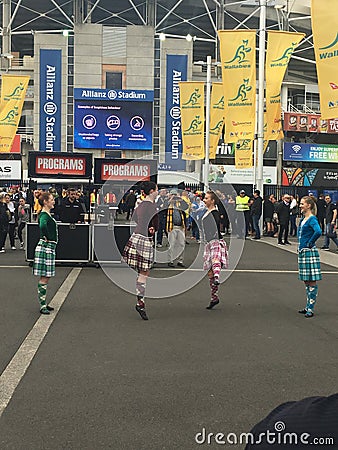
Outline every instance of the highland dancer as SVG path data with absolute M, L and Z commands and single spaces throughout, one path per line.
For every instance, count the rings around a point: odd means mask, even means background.
M 156 183 L 152 182 L 145 182 L 142 189 L 145 196 L 144 200 L 138 205 L 133 214 L 132 218 L 137 224 L 135 229 L 124 249 L 122 255 L 127 264 L 137 272 L 138 276 L 136 282 L 136 287 L 137 303 L 135 308 L 143 320 L 148 320 L 144 301 L 146 285 L 146 281 L 154 261 L 154 235 L 158 228 L 158 222 L 157 209 L 154 202 L 158 194 L 158 189 Z
M 304 281 L 306 290 L 307 298 L 306 307 L 298 312 L 302 314 L 307 318 L 311 318 L 314 314 L 313 311 L 317 300 L 318 288 L 317 281 L 322 279 L 321 273 L 319 253 L 315 245 L 316 241 L 321 235 L 322 232 L 316 216 L 316 203 L 310 196 L 304 196 L 300 202 L 300 209 L 303 215 L 303 218 L 298 227 L 298 239 L 299 243 L 298 248 L 298 257 L 299 279 Z
M 49 314 L 54 308 L 48 305 L 46 301 L 46 295 L 49 278 L 55 276 L 55 259 L 56 247 L 58 239 L 57 224 L 50 212 L 54 207 L 54 203 L 55 203 L 53 195 L 48 192 L 44 192 L 38 197 L 38 201 L 42 209 L 38 216 L 38 220 L 40 233 L 40 239 L 35 249 L 35 252 L 33 268 L 33 274 L 41 277 L 40 278 L 38 284 L 38 298 L 40 306 L 40 314 Z
M 205 241 L 204 258 L 204 270 L 208 271 L 209 282 L 211 291 L 211 302 L 205 309 L 211 309 L 219 303 L 218 290 L 220 282 L 219 280 L 221 268 L 228 268 L 228 256 L 226 244 L 220 232 L 220 214 L 216 207 L 218 199 L 215 193 L 211 191 L 208 191 L 205 196 L 204 200 L 207 210 L 202 219 L 203 240 Z

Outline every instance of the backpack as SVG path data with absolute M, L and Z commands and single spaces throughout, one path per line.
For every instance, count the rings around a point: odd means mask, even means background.
M 182 218 L 181 211 L 175 208 L 174 207 L 172 216 L 173 220 L 173 225 L 176 226 L 182 226 Z

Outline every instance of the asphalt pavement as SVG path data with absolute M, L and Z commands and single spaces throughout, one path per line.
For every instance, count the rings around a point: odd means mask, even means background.
M 338 257 L 334 252 L 321 252 L 323 279 L 320 283 L 316 315 L 311 319 L 305 319 L 296 311 L 305 305 L 304 285 L 297 278 L 296 243 L 289 247 L 277 247 L 275 240 L 266 238 L 260 241 L 246 241 L 238 266 L 220 287 L 220 303 L 212 312 L 205 309 L 209 301 L 209 286 L 205 277 L 185 293 L 170 298 L 146 299 L 150 321 L 142 321 L 134 309 L 134 296 L 123 290 L 109 279 L 103 270 L 91 267 L 58 267 L 48 292 L 49 299 L 63 293 L 65 283 L 75 270 L 78 276 L 69 293 L 64 296 L 55 312 L 48 319 L 39 315 L 36 294 L 36 280 L 24 259 L 24 252 L 10 250 L 0 256 L 1 279 L 0 354 L 0 392 L 13 393 L 0 418 L 0 448 L 18 450 L 169 449 L 220 448 L 214 441 L 201 443 L 201 432 L 239 435 L 247 432 L 272 409 L 282 402 L 315 395 L 329 395 L 337 392 L 338 361 L 337 357 L 338 315 L 337 295 Z M 50 320 L 50 325 L 17 385 L 5 376 L 8 365 L 16 355 L 13 374 L 20 371 L 20 360 L 28 356 L 22 347 L 34 324 L 44 325 L 43 320 Z M 154 277 L 167 278 L 179 271 L 160 264 L 153 271 Z M 191 242 L 186 249 L 186 262 L 191 263 L 199 245 Z M 245 448 L 239 445 L 220 445 L 224 448 Z M 187 268 L 184 273 L 188 280 L 192 273 Z

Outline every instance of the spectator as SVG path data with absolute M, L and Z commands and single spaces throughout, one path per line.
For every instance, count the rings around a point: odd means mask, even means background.
M 263 206 L 263 219 L 266 226 L 266 235 L 269 237 L 273 237 L 275 233 L 274 230 L 273 217 L 275 209 L 274 205 L 276 201 L 274 195 L 272 194 L 269 196 L 265 197 L 264 203 Z
M 297 234 L 297 225 L 296 221 L 298 214 L 298 206 L 297 201 L 293 195 L 291 195 L 290 198 L 291 198 L 290 207 L 290 236 L 296 236 Z
M 325 223 L 326 209 L 326 205 L 325 198 L 324 194 L 320 194 L 318 199 L 317 202 L 317 218 L 320 226 L 322 230 L 322 235 L 326 234 L 325 233 Z
M 7 204 L 7 206 L 11 214 L 11 216 L 9 222 L 8 233 L 10 241 L 10 245 L 12 250 L 16 250 L 15 243 L 15 231 L 17 224 L 17 222 L 15 212 L 15 205 L 11 198 L 10 194 L 6 194 L 5 196 L 5 200 Z
M 157 235 L 157 247 L 160 248 L 162 247 L 163 239 L 163 233 L 166 233 L 166 217 L 168 205 L 168 199 L 167 190 L 165 189 L 161 189 L 159 193 L 159 195 L 156 201 L 156 205 L 158 210 L 158 219 L 159 223 Z
M 245 190 L 241 190 L 239 194 L 236 198 L 236 231 L 239 238 L 243 238 L 247 237 L 249 232 L 250 214 L 250 209 L 249 204 L 250 198 L 246 194 Z
M 278 237 L 278 245 L 292 245 L 288 240 L 288 235 L 290 216 L 290 201 L 291 199 L 289 194 L 283 194 L 282 201 L 277 204 L 276 210 L 278 217 L 279 226 L 280 226 Z M 284 235 L 284 241 L 282 240 Z
M 24 244 L 22 232 L 30 218 L 30 205 L 25 203 L 25 199 L 24 198 L 20 198 L 16 213 L 18 218 L 18 235 L 20 242 L 20 249 L 24 249 Z
M 332 201 L 330 196 L 326 194 L 325 198 L 326 206 L 326 231 L 323 249 L 329 251 L 330 239 L 336 244 L 337 251 L 338 249 L 338 239 L 335 232 L 336 228 L 337 212 L 337 207 Z
M 169 267 L 175 267 L 174 261 L 177 260 L 177 265 L 180 267 L 185 267 L 184 262 L 185 240 L 185 227 L 186 215 L 185 211 L 189 210 L 189 206 L 179 195 L 177 189 L 172 189 L 170 192 L 169 204 L 167 213 L 166 230 L 168 234 L 169 247 L 168 254 L 170 261 L 168 264 Z
M 0 195 L 0 253 L 4 253 L 5 251 L 5 243 L 8 231 L 9 223 L 9 222 L 11 218 L 11 214 L 8 208 L 6 200 L 6 193 L 2 192 Z
M 259 224 L 260 218 L 262 214 L 262 207 L 263 201 L 259 190 L 255 190 L 253 195 L 254 197 L 253 202 L 251 206 L 251 214 L 253 223 L 253 227 L 255 232 L 255 237 L 251 238 L 258 241 L 261 237 L 260 227 Z
M 73 187 L 67 190 L 67 196 L 62 202 L 60 208 L 60 218 L 61 222 L 68 223 L 84 223 L 84 209 L 81 203 L 76 198 L 76 191 Z
M 132 215 L 133 214 L 137 198 L 134 192 L 135 191 L 131 189 L 127 195 L 125 199 L 125 210 L 127 213 L 126 220 L 129 220 Z

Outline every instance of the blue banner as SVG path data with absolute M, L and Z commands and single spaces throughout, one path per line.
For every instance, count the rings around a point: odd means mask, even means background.
M 299 143 L 284 143 L 283 159 L 286 161 L 313 162 L 321 162 L 338 163 L 338 146 L 332 145 L 323 144 L 305 143 L 307 144 Z
M 62 51 L 58 49 L 40 49 L 40 114 L 39 147 L 39 151 L 57 152 L 61 152 L 61 88 L 62 66 Z
M 185 170 L 186 166 L 186 162 L 182 158 L 182 147 L 181 124 L 179 82 L 182 81 L 187 81 L 187 71 L 188 55 L 167 55 L 166 68 L 166 123 L 165 156 L 165 161 L 171 171 Z

